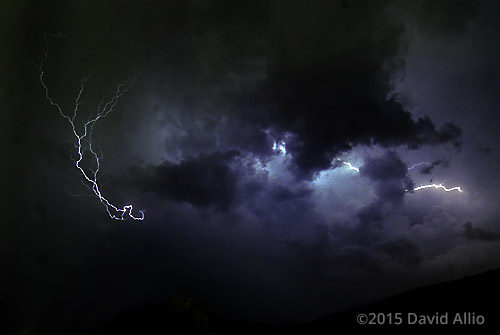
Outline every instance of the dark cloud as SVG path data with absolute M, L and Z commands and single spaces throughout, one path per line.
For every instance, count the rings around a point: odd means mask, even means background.
M 358 212 L 357 217 L 359 223 L 359 227 L 364 230 L 366 230 L 370 227 L 382 228 L 383 216 L 381 208 L 381 202 L 375 202 L 365 207 L 364 207 Z
M 197 207 L 213 206 L 219 209 L 224 210 L 228 209 L 234 200 L 236 192 L 237 174 L 229 165 L 239 154 L 237 151 L 229 151 L 225 152 L 217 152 L 208 155 L 202 154 L 195 158 L 186 159 L 177 164 L 166 162 L 158 166 L 144 169 L 137 167 L 133 169 L 130 177 L 135 180 L 134 185 L 141 190 L 145 192 L 154 192 L 160 196 L 171 200 L 188 202 Z
M 478 141 L 475 141 L 477 151 L 478 151 L 482 153 L 487 155 L 491 154 L 492 150 L 493 149 L 489 146 L 484 145 Z
M 420 208 L 416 209 L 411 209 L 411 208 L 405 212 L 405 215 L 411 223 L 409 225 L 411 229 L 411 226 L 424 223 L 423 222 L 425 213 L 423 214 L 421 209 Z
M 438 166 L 441 166 L 446 167 L 449 165 L 450 159 L 440 159 L 442 160 L 437 160 L 432 162 L 432 163 L 426 165 L 420 169 L 420 173 L 424 175 L 430 175 L 434 168 Z
M 272 129 L 279 137 L 285 133 L 291 134 L 286 150 L 293 156 L 294 170 L 299 177 L 311 177 L 316 171 L 328 168 L 334 155 L 350 150 L 356 144 L 377 144 L 386 147 L 404 146 L 415 150 L 426 144 L 437 145 L 448 143 L 460 144 L 461 130 L 449 122 L 437 128 L 427 116 L 415 120 L 392 93 L 392 77 L 402 66 L 401 55 L 405 50 L 405 27 L 391 22 L 387 7 L 391 1 L 355 2 L 340 6 L 337 2 L 322 1 L 313 3 L 293 2 L 282 8 L 280 2 L 253 2 L 247 5 L 215 0 L 211 5 L 197 6 L 189 23 L 182 23 L 192 30 L 189 36 L 196 48 L 191 50 L 194 58 L 184 57 L 180 68 L 186 71 L 183 82 L 178 88 L 187 99 L 181 103 L 182 108 L 189 106 L 191 110 L 207 107 L 216 113 L 214 107 L 234 111 L 230 117 L 242 120 L 241 129 L 245 129 L 249 142 L 243 146 L 264 154 L 263 130 Z M 203 86 L 210 83 L 213 88 L 193 91 L 193 82 Z M 242 146 L 236 133 L 224 139 Z M 220 46 L 216 51 L 206 44 L 208 38 Z M 247 145 L 255 142 L 252 137 L 259 141 L 259 146 Z M 198 56 L 206 53 L 210 57 L 200 58 Z
M 423 257 L 420 252 L 420 248 L 411 241 L 405 238 L 400 238 L 400 239 L 388 241 L 378 246 L 376 249 L 380 250 L 386 253 L 393 259 L 398 262 L 405 264 L 412 265 L 418 265 L 421 261 Z
M 380 201 L 375 201 L 360 209 L 356 215 L 352 223 L 353 227 L 340 233 L 343 237 L 345 243 L 348 245 L 365 247 L 371 245 L 383 228 L 384 216 L 382 210 L 383 203 Z
M 378 50 L 372 52 L 381 58 L 370 59 L 371 51 L 359 50 L 354 53 L 365 56 L 344 58 L 340 55 L 338 60 L 312 63 L 299 68 L 283 68 L 276 72 L 270 72 L 269 77 L 260 84 L 262 93 L 256 93 L 264 96 L 262 102 L 253 108 L 267 110 L 262 127 L 274 127 L 284 132 L 289 132 L 294 135 L 287 144 L 287 151 L 293 155 L 297 175 L 310 176 L 312 172 L 328 168 L 333 157 L 342 152 L 349 151 L 356 144 L 376 144 L 386 147 L 405 146 L 410 149 L 417 149 L 424 145 L 439 145 L 451 142 L 454 146 L 460 146 L 461 130 L 453 124 L 447 123 L 437 129 L 430 119 L 426 117 L 415 120 L 394 97 L 385 99 L 390 92 L 390 81 L 391 73 L 383 70 L 383 65 L 392 55 L 387 55 L 388 59 L 381 57 Z
M 475 227 L 474 228 L 473 224 L 469 221 L 463 225 L 463 234 L 467 239 L 471 240 L 494 241 L 500 240 L 500 233 Z
M 364 165 L 360 167 L 360 174 L 369 178 L 375 181 L 381 181 L 396 180 L 403 179 L 407 174 L 408 169 L 406 165 L 399 157 L 396 152 L 392 151 L 387 151 L 382 157 L 378 158 L 369 158 L 366 160 Z
M 414 185 L 413 182 L 409 176 L 407 176 L 408 169 L 406 165 L 394 151 L 387 151 L 382 157 L 376 158 L 368 158 L 363 166 L 360 167 L 360 174 L 367 177 L 376 183 L 375 188 L 377 196 L 383 201 L 387 201 L 394 204 L 399 204 L 402 202 L 404 195 L 407 190 L 412 190 Z
M 181 131 L 187 136 L 169 137 L 168 147 L 192 155 L 205 151 L 238 149 L 265 155 L 270 153 L 264 130 L 273 129 L 277 135 L 291 134 L 286 150 L 293 156 L 293 169 L 297 176 L 310 178 L 317 171 L 329 168 L 332 158 L 358 144 L 379 145 L 389 148 L 401 146 L 416 150 L 424 145 L 460 144 L 461 130 L 450 122 L 437 128 L 428 116 L 414 118 L 393 93 L 393 77 L 404 67 L 403 57 L 406 50 L 406 29 L 390 11 L 391 1 L 340 2 L 334 1 L 302 2 L 254 1 L 250 3 L 216 0 L 157 3 L 138 8 L 130 3 L 119 6 L 97 3 L 68 5 L 73 18 L 64 23 L 80 40 L 82 46 L 69 55 L 62 56 L 69 64 L 56 62 L 58 69 L 66 65 L 76 68 L 88 58 L 96 57 L 113 70 L 101 74 L 103 82 L 117 72 L 142 70 L 149 86 L 160 91 L 161 99 L 179 114 Z M 90 15 L 95 24 L 89 26 L 81 23 Z M 86 43 L 95 47 L 85 49 Z M 113 24 L 106 24 L 111 16 Z M 141 45 L 133 49 L 128 45 Z
M 419 172 L 424 175 L 430 175 L 433 169 L 440 164 L 440 161 L 436 161 L 432 163 L 421 168 Z
M 437 1 L 427 0 L 412 4 L 416 6 L 414 14 L 415 14 L 418 29 L 429 37 L 442 36 L 450 36 L 455 37 L 460 36 L 465 32 L 468 23 L 477 13 L 480 7 L 480 2 L 464 0 L 456 1 L 444 0 L 446 1 Z
M 384 182 L 379 182 L 375 187 L 376 194 L 379 198 L 394 204 L 399 204 L 402 202 L 405 192 L 405 188 L 401 181 L 395 180 L 392 180 Z
M 312 190 L 308 189 L 302 189 L 295 191 L 293 191 L 288 188 L 284 186 L 279 185 L 275 185 L 270 191 L 270 194 L 274 201 L 280 203 L 280 202 L 292 200 L 302 198 L 311 194 Z

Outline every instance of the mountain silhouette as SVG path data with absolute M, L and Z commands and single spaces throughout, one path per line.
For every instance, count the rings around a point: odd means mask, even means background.
M 386 333 L 420 333 L 432 330 L 447 332 L 461 330 L 478 333 L 491 333 L 500 329 L 500 268 L 475 275 L 423 287 L 319 318 L 311 322 L 300 324 L 275 326 L 260 322 L 253 322 L 245 319 L 237 320 L 229 320 L 212 315 L 204 305 L 188 297 L 175 297 L 162 304 L 131 311 L 119 316 L 105 325 L 98 331 L 91 331 L 97 334 L 210 334 L 335 334 L 350 331 L 357 333 L 370 333 L 382 331 Z M 360 314 L 366 315 L 366 324 L 359 324 L 358 318 Z

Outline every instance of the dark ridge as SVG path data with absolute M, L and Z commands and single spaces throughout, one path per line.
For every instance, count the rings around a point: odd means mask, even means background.
M 438 330 L 448 333 L 462 330 L 483 333 L 500 329 L 499 306 L 498 302 L 500 298 L 500 269 L 494 269 L 472 276 L 419 288 L 368 304 L 323 317 L 310 323 L 292 327 L 282 327 L 280 334 L 331 334 L 340 329 L 350 329 L 359 332 L 385 331 L 391 333 L 411 332 L 420 333 L 430 330 Z M 417 320 L 416 324 L 407 324 L 416 320 L 414 314 L 419 317 L 423 315 L 432 317 L 437 314 L 443 322 L 447 320 L 443 316 L 448 314 L 447 324 L 419 324 Z M 383 314 L 380 318 L 380 324 L 369 324 L 361 325 L 357 322 L 357 318 L 362 312 L 377 323 L 376 317 L 372 317 L 370 313 Z M 395 324 L 395 313 L 401 313 L 402 322 L 398 325 L 389 323 L 389 312 Z M 480 315 L 485 318 L 482 325 L 478 324 L 481 319 Z M 458 312 L 461 320 L 454 321 Z M 408 313 L 413 313 L 409 320 Z
M 357 333 L 370 333 L 381 331 L 385 333 L 420 333 L 437 330 L 448 333 L 463 330 L 467 332 L 490 333 L 500 328 L 499 306 L 500 296 L 500 268 L 479 274 L 416 289 L 387 298 L 323 317 L 311 322 L 302 324 L 274 326 L 264 323 L 245 320 L 229 320 L 212 315 L 202 303 L 186 297 L 175 297 L 162 304 L 147 307 L 122 314 L 96 331 L 91 331 L 92 334 L 224 334 L 333 334 L 351 330 Z M 407 323 L 423 316 L 433 317 L 437 314 L 441 321 L 447 320 L 447 324 L 409 324 Z M 370 324 L 360 325 L 356 318 L 362 313 L 375 320 L 371 315 L 381 315 L 378 322 L 383 324 Z M 401 324 L 390 324 L 389 314 L 393 323 L 397 323 L 396 313 L 400 313 Z M 455 322 L 456 314 L 460 314 L 460 320 Z M 478 324 L 484 319 L 484 324 Z M 410 320 L 408 313 L 412 315 Z

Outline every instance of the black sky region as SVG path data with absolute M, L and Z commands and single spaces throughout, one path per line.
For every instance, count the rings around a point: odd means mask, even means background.
M 0 230 L 2 300 L 0 306 L 6 329 L 20 332 L 32 329 L 57 329 L 62 324 L 99 325 L 129 310 L 159 303 L 176 294 L 198 299 L 219 316 L 277 323 L 301 322 L 415 287 L 499 267 L 500 243 L 498 113 L 500 85 L 498 3 L 494 1 L 241 1 L 212 0 L 170 1 L 6 1 L 0 2 L 0 126 L 2 158 L 2 203 Z M 67 112 L 73 109 L 81 79 L 89 74 L 76 123 L 78 127 L 119 84 L 138 76 L 128 93 L 122 96 L 114 111 L 96 124 L 92 138 L 102 154 L 99 182 L 106 198 L 119 206 L 130 203 L 145 211 L 145 221 L 116 222 L 83 184 L 74 164 L 75 142 L 68 123 L 47 100 L 39 79 L 39 64 L 45 53 L 45 34 L 62 34 L 57 38 L 48 36 L 48 60 L 44 65 L 45 79 L 51 95 Z M 415 187 L 430 183 L 462 187 L 463 193 L 431 189 L 412 191 Z M 348 168 L 343 161 L 359 168 L 359 173 Z M 83 162 L 89 169 L 93 163 L 88 157 Z M 407 170 L 420 161 L 428 163 Z

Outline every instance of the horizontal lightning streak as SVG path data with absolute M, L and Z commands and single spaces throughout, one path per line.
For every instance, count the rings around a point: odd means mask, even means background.
M 79 133 L 76 129 L 74 121 L 77 115 L 79 106 L 82 104 L 81 98 L 84 91 L 84 86 L 91 74 L 81 80 L 78 94 L 75 101 L 75 105 L 72 116 L 66 115 L 60 105 L 51 98 L 48 87 L 45 83 L 43 67 L 48 60 L 49 46 L 47 36 L 58 38 L 62 35 L 55 35 L 45 34 L 45 52 L 38 68 L 40 81 L 45 91 L 45 96 L 49 103 L 57 109 L 60 115 L 68 121 L 71 127 L 76 140 L 76 146 L 78 153 L 78 157 L 75 161 L 75 166 L 80 172 L 83 178 L 89 183 L 88 187 L 93 191 L 95 195 L 105 207 L 110 218 L 117 220 L 125 220 L 128 216 L 134 220 L 144 220 L 144 211 L 140 210 L 141 216 L 134 216 L 132 213 L 133 209 L 133 205 L 126 205 L 120 208 L 109 202 L 102 194 L 97 181 L 100 168 L 100 160 L 101 158 L 92 146 L 92 135 L 93 127 L 98 120 L 104 118 L 113 111 L 118 102 L 119 98 L 129 90 L 136 78 L 131 81 L 119 84 L 112 98 L 107 101 L 104 99 L 99 103 L 95 117 L 89 116 L 88 120 L 84 123 L 83 133 Z M 82 148 L 82 142 L 87 143 L 88 149 L 92 155 L 96 165 L 95 169 L 90 169 L 92 173 L 87 173 L 80 164 L 84 157 L 84 151 Z
M 442 189 L 447 192 L 456 191 L 463 192 L 461 188 L 461 187 L 456 186 L 458 187 L 446 188 L 444 185 L 440 184 L 427 184 L 429 185 L 424 185 L 414 188 L 413 191 L 416 191 L 424 189 L 431 188 Z
M 413 167 L 408 168 L 408 172 L 409 171 L 421 165 L 431 165 L 430 163 L 426 162 L 419 162 L 421 163 L 417 163 L 412 166 Z
M 447 192 L 456 191 L 463 192 L 463 190 L 458 186 L 450 188 L 446 188 L 444 185 L 440 184 L 427 184 L 429 185 L 424 185 L 414 188 L 413 191 L 418 191 L 423 189 L 432 188 L 441 189 Z M 349 167 L 350 170 L 353 170 L 359 173 L 359 168 L 354 167 L 351 163 L 340 160 L 342 159 L 337 158 L 337 160 L 341 162 L 345 165 Z M 426 162 L 423 162 L 415 164 L 410 168 L 408 170 L 414 169 L 417 166 L 425 164 L 429 164 L 430 165 L 431 164 Z M 404 190 L 407 192 L 410 190 Z

